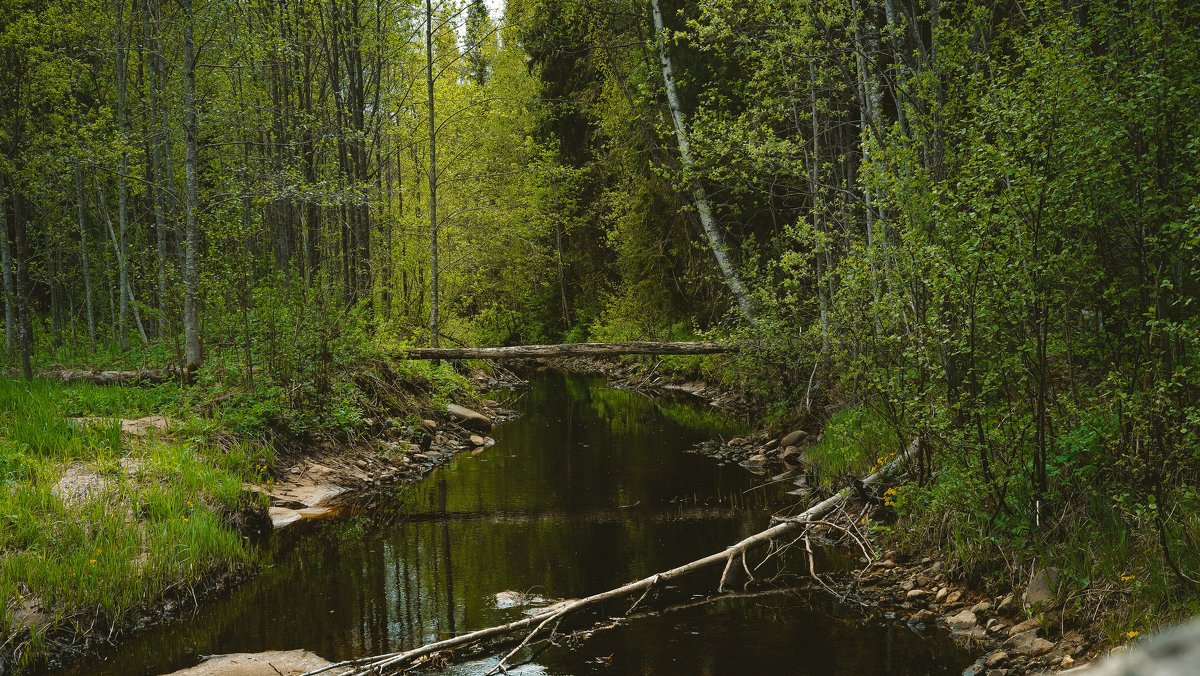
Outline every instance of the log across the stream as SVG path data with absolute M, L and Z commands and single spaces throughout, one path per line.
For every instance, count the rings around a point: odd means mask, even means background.
M 811 507 L 801 514 L 781 520 L 774 525 L 727 548 L 691 562 L 589 597 L 562 602 L 543 612 L 501 625 L 486 628 L 427 644 L 408 651 L 350 660 L 309 672 L 303 676 L 313 676 L 337 669 L 350 668 L 349 676 L 390 673 L 411 665 L 415 660 L 448 650 L 459 648 L 524 630 L 531 630 L 523 642 L 501 660 L 500 666 L 545 626 L 573 612 L 607 601 L 642 592 L 643 597 L 659 584 L 724 562 L 727 571 L 739 557 L 744 557 L 747 551 L 769 543 L 778 538 L 801 531 L 831 513 L 850 499 L 854 492 L 847 488 Z M 916 455 L 920 441 L 914 440 L 905 451 L 862 480 L 862 487 L 870 487 L 895 477 L 903 465 Z
M 738 352 L 740 347 L 708 342 L 656 342 L 638 341 L 634 342 L 558 344 L 550 345 L 532 345 L 501 347 L 435 348 L 410 348 L 397 353 L 397 357 L 411 360 L 454 359 L 505 359 L 551 357 L 580 357 L 585 356 L 600 357 L 630 355 L 693 355 Z

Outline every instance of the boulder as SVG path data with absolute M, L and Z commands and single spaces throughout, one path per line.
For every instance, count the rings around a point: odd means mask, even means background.
M 1023 595 L 1023 601 L 1026 606 L 1032 608 L 1037 608 L 1052 602 L 1059 579 L 1059 573 L 1057 569 L 1052 567 L 1048 567 L 1035 573 Z
M 977 618 L 975 614 L 969 610 L 965 610 L 947 619 L 947 624 L 951 630 L 956 633 L 963 633 L 970 632 L 977 625 Z
M 469 439 L 472 445 L 476 447 L 480 447 L 484 446 L 485 442 L 485 438 L 481 436 L 477 435 L 471 435 Z
M 805 430 L 799 429 L 789 433 L 780 439 L 779 446 L 785 449 L 790 446 L 797 446 L 808 437 L 808 433 Z
M 471 430 L 483 432 L 487 432 L 491 430 L 492 426 L 492 422 L 489 418 L 478 412 L 468 408 L 455 404 L 449 404 L 447 407 L 447 412 L 452 418 L 464 427 Z
M 320 669 L 326 669 L 332 666 L 330 662 L 310 652 L 302 650 L 277 651 L 254 654 L 233 654 L 206 657 L 199 665 L 174 672 L 171 676 L 294 676 Z M 324 673 L 337 674 L 348 673 L 343 669 L 336 669 Z

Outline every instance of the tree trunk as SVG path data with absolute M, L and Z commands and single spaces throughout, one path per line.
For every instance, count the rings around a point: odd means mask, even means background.
M 13 278 L 13 264 L 11 255 L 4 187 L 2 174 L 0 177 L 0 270 L 2 270 L 3 290 L 5 309 L 5 331 L 6 349 L 10 352 L 16 348 L 17 320 L 16 315 L 16 297 Z
M 128 269 L 126 257 L 114 228 L 108 211 L 106 198 L 102 186 L 98 185 L 97 190 L 102 212 L 104 216 L 108 231 L 112 240 L 118 263 L 119 277 L 118 288 L 121 308 L 131 308 L 139 334 L 144 344 L 148 344 L 148 338 L 137 307 L 133 291 L 129 281 L 128 275 L 123 273 Z
M 160 339 L 169 334 L 169 322 L 167 310 L 168 283 L 167 276 L 167 220 L 164 202 L 171 187 L 169 182 L 165 180 L 165 139 L 169 134 L 168 127 L 164 123 L 161 128 L 150 133 L 150 166 L 149 189 L 155 224 L 156 246 L 157 304 L 159 314 L 156 333 Z M 153 0 L 143 0 L 143 21 L 144 41 L 147 54 L 146 76 L 150 99 L 150 119 L 146 126 L 153 128 L 153 120 L 162 106 L 162 92 L 164 77 L 160 41 L 157 34 L 157 21 L 154 15 Z
M 440 324 L 439 319 L 439 284 L 437 192 L 436 135 L 433 61 L 433 41 L 432 0 L 426 0 L 426 70 L 428 114 L 429 168 L 429 200 L 431 259 L 430 263 L 431 283 L 431 295 L 429 329 L 430 329 L 430 345 L 436 349 L 439 345 Z
M 669 106 L 676 134 L 680 154 L 687 180 L 691 185 L 693 199 L 710 248 L 718 264 L 727 286 L 737 302 L 743 316 L 752 323 L 755 318 L 751 301 L 730 258 L 724 238 L 712 214 L 706 191 L 698 179 L 693 175 L 694 161 L 691 155 L 686 127 L 673 75 L 672 64 L 667 49 L 664 23 L 658 0 L 651 1 L 657 35 L 656 39 Z
M 76 161 L 75 172 L 76 193 L 83 279 L 85 294 L 86 319 L 90 344 L 95 345 L 96 339 L 95 319 L 90 272 L 89 255 L 86 221 L 86 199 L 85 195 L 83 171 L 80 163 Z
M 406 350 L 400 356 L 406 359 L 501 359 L 584 356 L 655 355 L 686 355 L 727 353 L 740 351 L 740 347 L 706 342 L 623 342 L 619 343 L 584 343 L 553 345 L 533 345 L 487 348 L 414 348 Z
M 14 195 L 13 204 L 15 253 L 14 258 L 16 281 L 16 286 L 13 294 L 15 302 L 15 311 L 18 330 L 18 343 L 22 372 L 26 381 L 31 381 L 33 377 L 31 361 L 32 341 L 32 324 L 29 305 L 30 300 L 29 262 L 30 256 L 22 200 L 19 195 Z
M 186 189 L 185 208 L 185 257 L 183 278 L 185 290 L 184 298 L 183 326 L 185 341 L 185 372 L 190 374 L 200 367 L 203 358 L 199 327 L 198 296 L 199 276 L 198 272 L 199 234 L 197 222 L 198 200 L 198 125 L 196 109 L 194 17 L 193 0 L 179 0 L 184 13 L 184 86 L 183 97 L 185 140 Z
M 116 239 L 120 288 L 128 290 L 130 284 L 127 260 L 128 218 L 128 189 L 126 177 L 128 173 L 128 154 L 125 147 L 127 136 L 127 109 L 126 37 L 123 13 L 125 0 L 113 0 L 115 11 L 116 48 L 117 114 L 118 139 L 121 145 L 118 163 L 118 235 Z M 118 342 L 122 349 L 128 349 L 128 338 L 127 331 L 130 306 L 127 293 L 121 293 L 119 300 L 118 331 Z

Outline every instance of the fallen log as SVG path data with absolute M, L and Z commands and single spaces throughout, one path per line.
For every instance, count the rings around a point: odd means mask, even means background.
M 57 380 L 66 383 L 90 383 L 100 385 L 119 385 L 160 384 L 183 379 L 182 371 L 178 369 L 153 369 L 124 371 L 106 370 L 87 370 L 53 369 L 36 373 L 36 377 Z M 9 371 L 9 377 L 20 377 L 19 372 Z
M 366 676 L 370 674 L 383 674 L 385 669 L 394 671 L 421 658 L 447 650 L 459 648 L 526 629 L 533 630 L 521 645 L 525 644 L 541 629 L 573 612 L 607 601 L 643 592 L 643 596 L 657 585 L 702 569 L 724 563 L 727 570 L 738 557 L 744 557 L 747 551 L 803 529 L 827 515 L 849 500 L 856 492 L 847 488 L 820 502 L 799 515 L 779 520 L 776 524 L 721 551 L 691 562 L 589 597 L 557 604 L 549 610 L 501 625 L 486 628 L 428 644 L 411 650 L 346 661 L 308 672 L 303 676 L 313 676 L 338 668 L 350 667 L 354 669 L 349 676 Z M 863 479 L 862 486 L 869 487 L 896 475 L 900 467 L 917 453 L 918 444 L 915 440 L 907 449 L 876 472 Z
M 584 356 L 601 357 L 629 355 L 693 355 L 738 352 L 740 347 L 708 342 L 641 342 L 559 344 L 555 345 L 532 345 L 501 347 L 451 348 L 411 348 L 401 351 L 397 356 L 403 359 L 416 360 L 451 359 L 506 359 L 523 358 L 576 357 Z

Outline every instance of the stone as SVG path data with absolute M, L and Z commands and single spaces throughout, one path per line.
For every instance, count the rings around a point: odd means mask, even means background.
M 1010 593 L 1003 597 L 997 606 L 997 610 L 1001 612 L 1006 612 L 1014 607 L 1016 599 L 1014 593 Z
M 438 424 L 435 420 L 429 419 L 424 419 L 420 421 L 424 427 L 431 431 L 436 431 L 438 428 Z
M 943 587 L 936 593 L 934 601 L 937 603 L 942 603 L 948 596 L 950 591 L 950 587 Z
M 464 427 L 471 430 L 482 432 L 487 432 L 491 430 L 492 426 L 492 421 L 486 416 L 474 410 L 455 404 L 449 404 L 446 410 L 449 415 L 456 421 Z
M 952 605 L 958 603 L 962 596 L 962 591 L 955 591 L 950 593 L 944 602 L 948 605 Z
M 947 624 L 953 633 L 962 633 L 969 632 L 977 625 L 977 618 L 975 614 L 969 610 L 965 610 L 955 615 L 947 618 Z
M 988 656 L 985 663 L 988 668 L 995 668 L 1007 662 L 1009 658 L 1008 654 L 1002 651 L 997 651 Z
M 901 582 L 899 586 L 903 591 L 908 592 L 916 588 L 916 583 L 914 578 L 908 578 Z
M 468 440 L 476 447 L 480 447 L 484 446 L 485 442 L 484 436 L 476 435 L 471 435 Z
M 1044 639 L 1037 637 L 1037 629 L 1031 629 L 1011 636 L 1004 644 L 1004 648 L 1011 653 L 1015 654 L 1036 656 L 1048 652 L 1053 648 L 1053 645 Z M 1042 652 L 1035 652 L 1038 650 L 1042 650 Z
M 269 508 L 268 514 L 271 520 L 273 529 L 280 529 L 299 521 L 304 517 L 296 510 L 283 507 L 273 506 Z
M 915 588 L 906 592 L 906 598 L 911 599 L 919 599 L 925 597 L 930 593 L 927 591 L 919 588 Z
M 1059 578 L 1059 573 L 1057 569 L 1052 567 L 1048 567 L 1035 573 L 1022 597 L 1024 606 L 1035 609 L 1051 602 L 1054 598 Z
M 976 676 L 980 674 L 984 671 L 984 666 L 980 664 L 976 663 L 969 666 L 962 671 L 962 676 Z
M 1054 649 L 1055 645 L 1054 643 L 1043 638 L 1035 638 L 1030 648 L 1029 654 L 1035 657 L 1044 655 L 1050 652 Z
M 803 450 L 796 446 L 786 446 L 781 453 L 781 457 L 787 460 L 797 461 L 803 458 Z
M 1074 665 L 1075 661 L 1072 656 L 1066 654 L 1060 661 L 1059 666 L 1065 669 L 1071 669 Z
M 779 442 L 780 447 L 786 448 L 790 446 L 797 446 L 808 437 L 808 433 L 804 430 L 798 429 L 782 437 Z
M 978 614 L 990 611 L 992 607 L 991 603 L 987 601 L 982 601 L 972 606 L 971 611 Z
M 302 650 L 276 651 L 253 654 L 246 653 L 212 656 L 205 659 L 199 665 L 174 672 L 169 676 L 294 676 L 333 666 L 330 662 L 310 652 Z M 323 673 L 336 674 L 345 674 L 346 670 L 334 670 Z
M 1011 637 L 1028 631 L 1032 629 L 1036 629 L 1040 628 L 1040 622 L 1035 618 L 1030 618 L 1010 628 L 1008 634 Z

